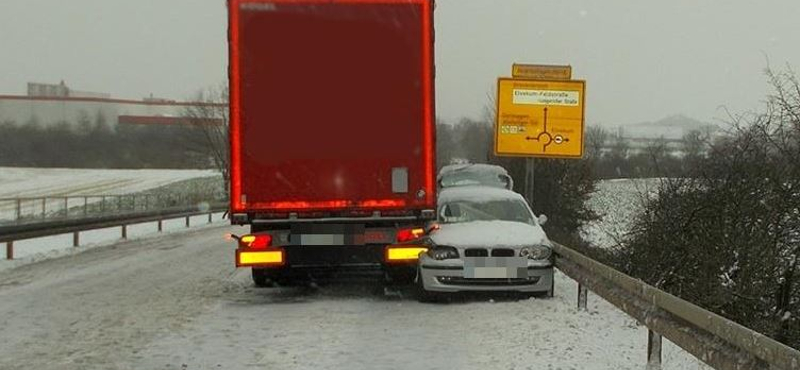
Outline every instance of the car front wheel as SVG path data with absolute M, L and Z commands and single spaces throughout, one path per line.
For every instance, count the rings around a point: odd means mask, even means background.
M 437 293 L 429 291 L 425 289 L 420 267 L 418 268 L 415 280 L 415 290 L 416 296 L 418 301 L 424 303 L 436 303 L 441 301 L 441 295 Z

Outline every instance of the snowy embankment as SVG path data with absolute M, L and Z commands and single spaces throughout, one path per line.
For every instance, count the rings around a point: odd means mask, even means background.
M 30 168 L 0 167 L 0 198 L 79 195 L 100 195 L 127 194 L 149 190 L 186 180 L 218 175 L 215 171 L 205 170 L 118 170 L 94 169 Z M 14 243 L 15 261 L 5 261 L 5 247 L 0 254 L 0 270 L 19 265 L 84 250 L 89 247 L 120 241 L 121 232 L 119 228 L 109 228 L 89 231 L 81 233 L 81 248 L 72 248 L 72 235 L 61 235 L 18 241 Z M 155 222 L 129 226 L 128 233 L 129 238 L 136 238 L 157 232 Z M 0 219 L 13 219 L 16 210 L 14 202 L 0 202 Z M 168 221 L 164 223 L 164 232 L 178 231 L 185 229 L 184 219 Z M 192 225 L 201 225 L 207 223 L 207 216 L 198 216 L 191 220 Z M 218 223 L 221 219 L 221 213 L 213 216 Z
M 31 263 L 82 252 L 92 248 L 121 242 L 121 227 L 113 227 L 80 232 L 81 246 L 73 247 L 73 234 L 65 234 L 15 241 L 13 246 L 14 260 L 6 260 L 5 248 L 0 249 L 0 271 L 11 268 Z M 184 218 L 167 220 L 162 223 L 162 233 L 167 234 L 183 232 L 201 227 L 217 226 L 228 223 L 228 219 L 223 219 L 223 213 L 214 213 L 212 217 L 212 223 L 208 224 L 208 215 L 194 216 L 190 218 L 190 228 L 186 228 Z M 127 238 L 133 240 L 144 238 L 152 238 L 158 235 L 157 222 L 150 222 L 127 226 Z

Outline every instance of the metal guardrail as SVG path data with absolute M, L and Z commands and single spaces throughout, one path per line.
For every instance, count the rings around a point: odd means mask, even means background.
M 183 207 L 141 212 L 80 218 L 49 221 L 28 224 L 0 226 L 0 243 L 6 242 L 6 259 L 14 259 L 14 242 L 20 240 L 63 234 L 73 233 L 73 246 L 78 247 L 80 243 L 80 232 L 102 228 L 115 227 L 121 227 L 121 237 L 127 240 L 127 226 L 135 224 L 150 222 L 158 222 L 158 232 L 163 231 L 163 220 L 185 218 L 186 222 L 186 227 L 190 227 L 190 217 L 208 214 L 208 222 L 211 223 L 213 213 L 227 211 L 227 203 L 217 203 L 203 209 L 196 207 Z
M 715 369 L 733 370 L 752 369 L 765 369 L 800 370 L 800 352 L 764 335 L 649 285 L 640 280 L 633 278 L 564 246 L 555 244 L 556 267 L 579 283 L 578 306 L 582 309 L 586 309 L 586 292 L 587 288 L 622 310 L 648 327 L 648 368 L 660 368 L 661 358 L 661 336 L 663 336 Z
M 187 206 L 196 203 L 196 198 L 215 199 L 220 199 L 211 194 L 153 193 L 131 193 L 129 194 L 95 194 L 73 195 L 49 195 L 26 197 L 0 198 L 0 224 L 35 222 L 47 221 L 51 219 L 84 218 L 95 215 L 104 215 L 116 213 L 128 213 L 140 211 L 158 210 L 172 207 Z

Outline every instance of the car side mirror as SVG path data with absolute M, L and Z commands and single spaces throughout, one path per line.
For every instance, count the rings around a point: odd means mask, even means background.
M 504 183 L 506 189 L 514 191 L 513 190 L 513 179 L 508 175 L 504 175 L 500 174 L 502 175 L 498 175 L 499 179 Z
M 548 218 L 546 215 L 542 214 L 537 218 L 539 224 L 542 225 L 546 224 L 547 220 L 548 222 Z

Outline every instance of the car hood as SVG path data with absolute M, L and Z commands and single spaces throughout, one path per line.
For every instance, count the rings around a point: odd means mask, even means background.
M 476 247 L 516 247 L 536 245 L 551 245 L 541 226 L 509 221 L 476 221 L 472 222 L 449 224 L 442 224 L 439 229 L 430 234 L 429 238 L 437 245 L 446 245 L 459 248 Z

